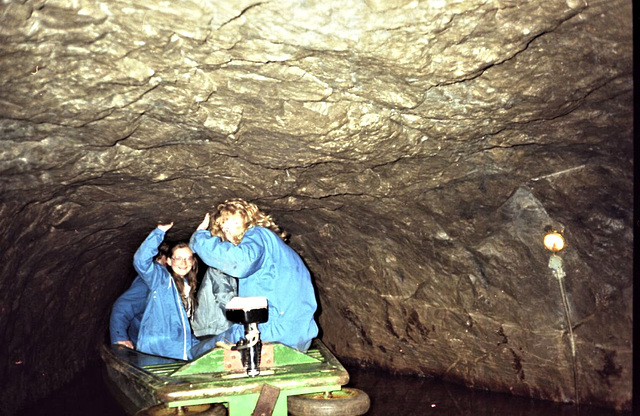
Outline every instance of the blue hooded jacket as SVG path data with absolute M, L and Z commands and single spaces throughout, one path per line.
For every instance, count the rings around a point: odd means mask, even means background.
M 153 260 L 158 251 L 157 248 L 164 239 L 165 232 L 156 227 L 144 241 L 134 255 L 134 267 L 148 287 L 150 292 L 146 303 L 146 307 L 141 322 L 136 349 L 146 353 L 184 360 L 191 359 L 189 350 L 199 342 L 192 333 L 188 317 L 185 310 L 179 293 L 172 277 L 164 266 Z
M 142 317 L 145 309 L 147 297 L 149 293 L 148 286 L 138 275 L 134 280 L 129 288 L 114 302 L 110 318 L 110 333 L 111 343 L 129 340 L 135 345 L 137 344 L 138 334 Z
M 258 325 L 262 340 L 268 342 L 279 342 L 304 352 L 308 350 L 312 339 L 318 335 L 318 327 L 313 317 L 317 307 L 315 295 L 309 272 L 299 255 L 271 230 L 258 226 L 248 229 L 238 245 L 223 241 L 206 230 L 198 230 L 191 236 L 190 247 L 208 265 L 238 279 L 238 295 L 242 297 L 263 296 L 268 298 L 269 316 L 268 322 Z M 223 334 L 229 341 L 234 343 L 244 337 L 244 325 L 235 324 Z

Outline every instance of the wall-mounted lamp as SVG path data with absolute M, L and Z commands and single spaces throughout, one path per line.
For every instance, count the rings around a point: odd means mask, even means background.
M 545 248 L 555 253 L 556 252 L 560 251 L 564 248 L 565 244 L 565 240 L 563 236 L 560 232 L 553 230 L 549 230 L 545 235 L 543 241 Z
M 570 338 L 570 343 L 572 356 L 574 381 L 575 399 L 576 404 L 579 404 L 579 398 L 576 365 L 576 351 L 575 342 L 565 289 L 563 280 L 566 275 L 563 267 L 563 263 L 562 259 L 557 253 L 565 248 L 565 240 L 562 233 L 547 227 L 545 235 L 543 239 L 543 243 L 546 249 L 552 252 L 550 257 L 548 266 L 552 271 L 553 275 L 557 278 L 560 287 L 567 325 Z
M 565 240 L 562 233 L 548 228 L 546 233 L 543 239 L 543 243 L 546 249 L 552 252 L 552 254 L 550 258 L 548 267 L 552 269 L 554 275 L 559 279 L 564 296 L 564 290 L 561 279 L 565 277 L 566 275 L 563 269 L 563 265 L 562 258 L 555 254 L 565 248 Z

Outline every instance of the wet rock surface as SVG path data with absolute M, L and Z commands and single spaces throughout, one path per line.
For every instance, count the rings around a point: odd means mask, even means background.
M 169 239 L 188 238 L 206 212 L 226 198 L 239 196 L 257 203 L 292 234 L 291 245 L 302 255 L 313 275 L 320 306 L 319 321 L 324 342 L 341 358 L 393 372 L 437 377 L 468 386 L 545 399 L 627 409 L 631 408 L 633 211 L 632 19 L 631 1 L 362 1 L 347 5 L 339 1 L 206 2 L 56 1 L 9 1 L 0 4 L 0 226 L 3 230 L 0 290 L 0 385 L 7 413 L 67 382 L 93 358 L 105 336 L 111 304 L 133 279 L 132 254 L 156 223 L 175 221 Z M 547 225 L 565 231 L 563 295 L 541 242 Z M 573 331 L 567 330 L 566 302 Z

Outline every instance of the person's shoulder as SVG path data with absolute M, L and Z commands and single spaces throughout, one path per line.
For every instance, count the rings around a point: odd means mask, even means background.
M 260 226 L 256 226 L 249 228 L 245 233 L 245 235 L 256 235 L 272 237 L 277 237 L 277 235 L 271 230 L 267 228 Z
M 243 237 L 243 242 L 246 238 L 246 240 L 252 241 L 261 245 L 270 244 L 269 242 L 274 240 L 278 238 L 276 234 L 271 230 L 267 228 L 260 226 L 253 226 L 246 231 Z
M 245 236 L 249 236 L 251 240 L 255 241 L 259 240 L 262 245 L 266 247 L 268 246 L 273 247 L 289 247 L 287 243 L 277 234 L 271 229 L 259 226 L 255 226 L 248 230 Z M 254 231 L 250 234 L 247 233 L 252 230 Z
M 208 267 L 205 273 L 205 276 L 215 277 L 216 276 L 220 276 L 224 274 L 224 273 L 217 269 L 213 267 Z

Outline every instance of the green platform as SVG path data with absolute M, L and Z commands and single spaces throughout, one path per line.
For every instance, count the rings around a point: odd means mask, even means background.
M 331 352 L 319 340 L 315 340 L 306 354 L 279 343 L 264 343 L 273 348 L 273 364 L 255 377 L 249 377 L 243 372 L 231 372 L 225 368 L 224 349 L 216 348 L 190 362 L 148 355 L 117 345 L 104 346 L 101 352 L 107 371 L 112 390 L 116 390 L 126 403 L 121 404 L 130 413 L 162 403 L 171 408 L 223 402 L 228 408 L 229 416 L 252 415 L 265 383 L 280 391 L 272 414 L 276 416 L 287 416 L 287 396 L 340 390 L 349 380 L 348 373 Z

